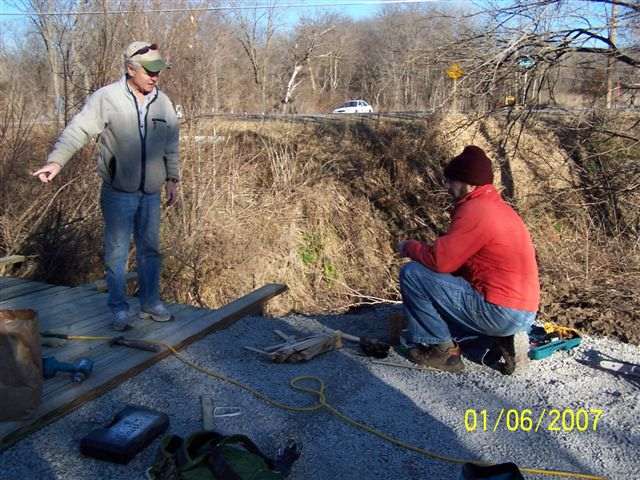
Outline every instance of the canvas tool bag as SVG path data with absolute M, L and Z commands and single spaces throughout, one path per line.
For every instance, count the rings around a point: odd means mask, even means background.
M 283 480 L 284 476 L 274 470 L 274 464 L 272 460 L 263 454 L 255 444 L 247 437 L 243 435 L 223 435 L 213 431 L 201 431 L 192 434 L 185 439 L 175 435 L 170 435 L 163 438 L 155 464 L 147 472 L 147 478 L 151 480 Z
M 39 329 L 36 311 L 30 310 L 0 310 L 0 421 L 20 420 L 29 417 L 38 407 L 41 401 L 43 381 Z

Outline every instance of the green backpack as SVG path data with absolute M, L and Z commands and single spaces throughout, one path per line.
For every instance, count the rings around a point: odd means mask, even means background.
M 200 431 L 191 435 L 185 440 L 178 436 L 174 435 L 165 436 L 162 440 L 156 461 L 147 471 L 147 477 L 151 480 L 282 480 L 286 478 L 279 472 L 274 470 L 274 462 L 262 453 L 256 445 L 247 437 L 243 435 L 237 435 L 225 436 L 213 431 Z

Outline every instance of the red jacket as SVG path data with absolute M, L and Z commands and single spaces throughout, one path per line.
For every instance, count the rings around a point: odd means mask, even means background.
M 493 185 L 485 185 L 477 188 L 457 202 L 449 230 L 437 239 L 432 246 L 412 239 L 405 244 L 403 253 L 434 271 L 442 273 L 456 273 L 464 278 L 491 303 L 514 309 L 536 312 L 539 306 L 540 288 L 534 248 L 528 231 L 521 218 L 501 197 Z

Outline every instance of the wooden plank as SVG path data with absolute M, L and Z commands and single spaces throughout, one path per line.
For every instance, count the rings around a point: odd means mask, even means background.
M 167 337 L 183 337 L 185 332 L 190 329 L 190 323 L 198 320 L 212 311 L 183 305 L 169 305 L 169 309 L 174 315 L 186 310 L 187 316 L 172 322 L 163 323 L 143 321 L 148 326 L 141 331 L 134 331 L 126 334 L 132 338 L 151 340 L 163 340 L 173 344 Z M 127 353 L 109 347 L 106 341 L 78 341 L 57 351 L 53 348 L 46 353 L 53 354 L 61 361 L 72 361 L 82 356 L 89 356 L 96 364 L 96 370 L 103 364 L 110 366 L 117 363 L 122 362 L 122 355 Z M 94 330 L 97 329 L 95 323 L 102 322 L 97 327 L 100 331 L 90 331 L 81 328 L 63 329 L 60 333 L 87 335 L 113 335 L 117 332 L 105 331 L 109 324 L 110 312 L 106 314 L 96 318 L 98 322 L 94 322 Z M 46 383 L 44 398 L 52 397 L 58 394 L 60 390 L 65 390 L 69 388 L 69 382 L 63 377 L 50 380 Z
M 166 324 L 136 318 L 132 323 L 133 329 L 123 332 L 117 332 L 111 329 L 111 312 L 106 311 L 99 315 L 73 323 L 65 325 L 58 325 L 55 329 L 49 328 L 48 330 L 58 333 L 64 333 L 70 335 L 97 336 L 117 336 L 123 334 L 128 338 L 143 340 L 148 339 L 162 339 Z M 83 356 L 93 356 L 100 347 L 107 344 L 107 340 L 93 340 L 89 341 L 77 340 L 62 341 L 62 346 L 47 348 L 46 353 L 50 355 L 55 355 L 60 361 L 71 361 Z M 188 305 L 168 305 L 169 310 L 175 315 L 182 316 L 184 312 L 195 308 Z M 168 322 L 168 324 L 182 324 L 181 318 L 174 322 Z
M 121 360 L 122 355 L 126 355 L 126 350 L 120 350 L 122 347 L 115 351 L 115 358 L 109 354 L 115 349 L 107 346 L 107 341 L 68 341 L 60 340 L 64 346 L 56 347 L 43 347 L 43 356 L 55 356 L 59 361 L 72 362 L 81 357 L 88 356 L 95 360 L 94 356 L 99 353 L 92 350 L 102 350 L 103 356 L 107 358 L 102 363 L 108 368 L 112 362 Z M 57 328 L 55 333 L 63 333 L 83 335 L 115 336 L 119 333 L 110 329 L 111 313 L 107 306 L 105 301 L 104 309 L 91 318 L 84 318 L 68 326 L 71 328 Z M 75 384 L 70 383 L 68 376 L 60 375 L 44 382 L 43 403 L 47 402 L 49 398 L 53 397 L 61 390 L 77 388 Z M 176 304 L 168 306 L 174 315 L 185 309 L 195 309 L 187 305 Z M 82 300 L 86 301 L 98 296 L 106 299 L 106 295 L 89 290 L 85 290 L 85 295 L 92 295 Z M 139 320 L 150 327 L 164 325 L 157 322 Z M 129 302 L 133 308 L 137 309 L 137 299 L 128 298 Z M 138 338 L 139 334 L 129 331 L 126 336 L 133 338 Z M 0 439 L 4 430 L 4 424 L 0 422 Z M 41 330 L 54 330 L 49 328 L 41 328 Z M 14 429 L 18 423 L 13 421 Z M 78 304 L 71 304 L 71 308 Z
M 29 282 L 27 283 L 21 284 L 6 288 L 0 291 L 0 302 L 4 302 L 13 298 L 14 298 L 44 290 L 50 289 L 55 286 L 44 283 L 36 282 Z
M 58 333 L 72 334 L 77 335 L 88 335 L 94 332 L 107 329 L 110 325 L 113 315 L 108 308 L 97 308 L 89 306 L 77 311 L 74 315 L 69 315 L 62 317 L 58 317 L 55 322 L 42 322 L 42 330 L 51 331 Z
M 99 315 L 110 315 L 107 303 L 107 295 L 98 293 L 89 289 L 76 287 L 70 290 L 62 296 L 56 297 L 55 302 L 47 299 L 46 304 L 47 308 L 40 312 L 41 325 L 43 329 L 50 330 L 61 330 L 62 333 L 69 333 L 80 334 L 78 329 L 84 329 L 86 325 L 85 320 L 94 318 Z M 133 311 L 138 309 L 138 301 L 136 297 L 129 297 L 128 300 Z M 88 311 L 85 307 L 89 305 L 95 305 L 94 312 Z M 67 318 L 72 312 L 74 320 Z M 33 307 L 38 305 L 30 305 Z
M 42 318 L 47 317 L 48 324 L 47 328 L 53 327 L 59 324 L 64 324 L 68 322 L 60 316 L 69 315 L 69 310 L 72 310 L 74 318 L 79 318 L 85 315 L 89 312 L 99 313 L 103 311 L 109 311 L 106 295 L 88 291 L 84 293 L 67 292 L 52 299 L 45 308 L 36 308 L 41 312 Z
M 110 325 L 111 320 L 110 315 L 103 318 L 99 316 L 99 321 L 95 323 L 86 329 L 75 329 L 64 331 L 56 330 L 56 333 L 63 333 L 87 336 L 116 336 L 123 335 L 127 338 L 145 340 L 162 340 L 166 337 L 163 332 L 167 325 L 145 320 L 140 320 L 135 324 L 134 329 L 124 332 L 118 332 L 111 330 Z M 76 341 L 70 340 L 62 347 L 48 350 L 48 354 L 55 355 L 58 360 L 63 361 L 73 361 L 81 357 L 90 357 L 93 361 L 96 356 L 107 351 L 112 351 L 115 349 L 108 346 L 108 340 L 85 341 L 79 340 Z M 178 305 L 179 309 L 169 309 L 175 314 L 189 309 L 189 306 L 182 305 Z M 127 351 L 126 347 L 119 347 L 116 349 L 123 353 Z M 179 320 L 175 320 L 180 326 L 185 324 Z
M 5 450 L 27 435 L 54 421 L 61 416 L 96 398 L 171 354 L 169 350 L 154 353 L 131 349 L 126 349 L 126 355 L 118 355 L 118 361 L 114 362 L 112 353 L 97 358 L 96 373 L 75 388 L 65 388 L 42 404 L 32 421 L 0 423 L 0 451 Z M 253 292 L 224 306 L 218 310 L 209 312 L 205 310 L 194 312 L 193 317 L 183 328 L 176 328 L 175 332 L 164 340 L 179 350 L 213 332 L 227 328 L 243 316 L 261 311 L 263 304 L 271 298 L 286 291 L 286 285 L 268 284 Z
M 93 282 L 93 287 L 99 292 L 107 292 L 107 284 L 106 279 L 101 279 Z M 137 272 L 128 272 L 125 276 L 125 280 L 128 286 L 132 282 L 137 280 L 138 277 Z
M 110 329 L 112 314 L 106 304 L 106 296 L 93 291 L 93 296 L 84 298 L 73 303 L 63 305 L 63 309 L 58 309 L 54 315 L 47 313 L 39 317 L 41 330 L 72 335 L 97 336 L 114 335 L 118 333 Z M 43 346 L 44 354 L 56 356 L 60 361 L 71 361 L 83 355 L 82 349 L 87 347 L 87 342 L 79 341 L 67 341 L 59 339 L 43 339 L 43 343 L 52 342 L 58 346 L 48 347 Z M 130 304 L 135 308 L 137 300 L 129 299 Z M 95 305 L 95 297 L 101 297 L 99 305 Z
M 82 292 L 75 292 L 70 290 L 65 292 L 60 292 L 56 295 L 49 297 L 41 302 L 36 300 L 28 302 L 30 306 L 39 312 L 40 317 L 48 320 L 46 321 L 52 325 L 65 320 L 59 320 L 61 316 L 68 315 L 70 310 L 77 311 L 87 308 L 96 312 L 103 310 L 108 310 L 106 295 L 88 291 Z
M 46 290 L 44 290 L 35 292 L 0 302 L 0 308 L 28 308 L 24 305 L 29 305 L 31 301 L 34 303 L 49 299 L 55 295 L 69 290 L 69 287 L 59 286 L 54 286 Z
M 101 294 L 94 295 L 73 300 L 60 304 L 51 310 L 47 309 L 40 310 L 39 314 L 41 329 L 54 331 L 63 330 L 63 333 L 69 333 L 64 331 L 73 325 L 86 323 L 91 321 L 94 317 L 111 313 L 107 305 L 105 296 Z
M 94 375 L 100 374 L 109 377 L 114 374 L 114 365 L 125 365 L 129 362 L 132 355 L 139 352 L 151 355 L 158 355 L 158 353 L 144 352 L 139 350 L 131 349 L 113 348 L 108 345 L 106 341 L 79 341 L 81 347 L 85 349 L 90 349 L 91 354 L 87 355 L 88 350 L 85 350 L 82 355 L 70 358 L 71 357 L 55 355 L 60 360 L 69 361 L 73 361 L 82 356 L 89 356 L 94 363 Z M 45 390 L 43 394 L 43 402 L 48 402 L 60 395 L 64 395 L 69 388 L 69 381 L 63 377 L 57 377 L 45 383 Z M 164 331 L 162 336 L 159 331 L 155 335 L 144 337 L 136 337 L 143 340 L 162 341 L 173 345 L 172 341 L 167 341 L 167 336 Z M 192 311 L 186 323 L 209 313 L 207 310 Z M 167 326 L 171 324 L 172 330 L 176 330 L 175 322 L 169 322 L 161 325 Z M 161 353 L 168 351 L 164 348 Z
M 27 279 L 22 278 L 18 277 L 6 277 L 0 276 L 0 288 L 4 288 L 22 283 L 25 283 L 30 281 Z
M 59 305 L 70 303 L 81 298 L 98 295 L 96 291 L 71 289 L 72 288 L 60 286 L 19 297 L 0 303 L 0 308 L 30 308 L 37 311 L 42 310 L 48 311 Z
M 224 330 L 244 316 L 257 313 L 262 311 L 262 305 L 271 298 L 287 290 L 286 285 L 269 284 L 217 310 L 198 310 L 191 312 L 189 317 L 180 322 L 169 322 L 162 331 L 163 339 L 146 336 L 141 338 L 147 340 L 161 340 L 179 350 L 192 343 L 216 331 Z M 171 355 L 168 350 L 156 355 Z
M 83 316 L 81 311 L 75 316 L 75 320 L 68 320 L 63 323 L 47 324 L 54 327 L 46 329 L 59 333 L 79 335 L 89 335 L 107 331 L 111 334 L 118 333 L 110 330 L 111 317 L 111 313 L 106 307 L 99 310 L 93 315 L 89 313 Z M 139 309 L 137 306 L 137 299 L 129 299 L 130 306 L 133 312 L 133 320 L 132 324 L 135 332 L 139 332 L 142 327 L 143 331 L 146 325 L 152 331 L 167 325 L 174 325 L 177 321 L 164 323 L 140 319 L 136 313 Z M 187 305 L 175 304 L 170 304 L 166 306 L 175 315 L 181 315 L 182 311 L 196 308 Z M 181 318 L 176 323 L 182 324 Z
M 175 321 L 164 323 L 138 319 L 133 323 L 133 329 L 122 333 L 127 337 L 144 340 L 164 340 L 168 334 L 172 334 L 176 330 L 184 329 L 195 314 L 199 312 L 203 314 L 208 313 L 208 310 L 200 309 L 186 305 L 175 304 L 167 306 L 171 313 L 178 317 Z M 79 322 L 55 329 L 56 333 L 92 336 L 114 336 L 120 334 L 110 329 L 111 313 L 107 313 L 83 322 Z M 75 347 L 68 346 L 60 353 L 67 358 L 74 358 L 86 354 L 96 348 L 90 347 L 86 343 L 100 346 L 106 342 L 89 342 L 77 341 Z

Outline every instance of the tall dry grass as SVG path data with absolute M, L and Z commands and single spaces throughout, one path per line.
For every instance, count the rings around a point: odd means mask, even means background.
M 366 196 L 354 196 L 335 174 L 342 159 L 318 159 L 318 146 L 309 141 L 313 131 L 301 132 L 297 126 L 268 124 L 247 126 L 210 124 L 192 125 L 183 132 L 183 184 L 181 201 L 178 208 L 168 212 L 164 227 L 167 285 L 175 298 L 204 305 L 219 305 L 266 282 L 283 282 L 289 284 L 289 294 L 269 303 L 275 311 L 295 310 L 313 312 L 343 308 L 362 300 L 361 296 L 378 294 L 392 290 L 392 242 L 385 225 Z
M 90 154 L 90 149 L 80 154 L 78 160 L 53 184 L 43 185 L 30 174 L 43 164 L 53 139 L 51 130 L 36 121 L 38 112 L 30 97 L 14 85 L 8 89 L 0 102 L 0 217 L 0 255 L 23 254 L 32 257 L 29 262 L 20 266 L 18 271 L 6 267 L 4 274 L 19 274 L 57 283 L 74 283 L 96 269 L 97 264 L 93 255 L 99 248 L 99 233 L 96 229 L 97 207 L 93 191 L 97 182 L 91 168 L 84 162 Z
M 183 124 L 181 145 L 182 175 L 179 204 L 163 212 L 162 241 L 164 258 L 163 287 L 166 299 L 215 308 L 265 283 L 282 282 L 289 286 L 289 293 L 270 302 L 271 311 L 330 312 L 381 299 L 398 300 L 397 273 L 402 261 L 393 252 L 396 240 L 408 237 L 431 240 L 448 226 L 450 205 L 442 185 L 442 164 L 469 142 L 484 147 L 497 164 L 496 179 L 529 226 L 537 249 L 543 289 L 541 319 L 575 325 L 590 332 L 611 334 L 628 341 L 639 342 L 640 272 L 637 146 L 603 133 L 605 124 L 592 122 L 590 134 L 582 124 L 550 122 L 543 119 L 508 126 L 500 117 L 470 122 L 468 118 L 434 117 L 425 120 L 393 121 L 370 119 L 308 119 L 304 122 L 208 120 Z M 42 186 L 28 174 L 41 163 L 56 133 L 5 121 L 0 153 L 3 178 L 0 217 L 0 254 L 37 255 L 27 264 L 4 272 L 57 283 L 78 284 L 101 277 L 101 219 L 97 204 L 99 185 L 90 146 L 77 156 L 53 185 Z M 583 133 L 574 145 L 565 139 Z

